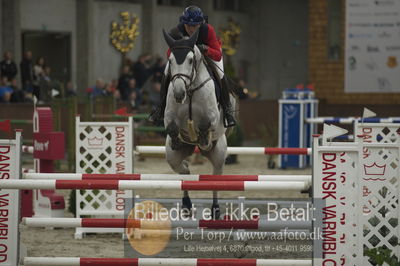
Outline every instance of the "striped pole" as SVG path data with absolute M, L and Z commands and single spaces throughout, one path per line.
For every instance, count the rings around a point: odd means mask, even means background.
M 311 182 L 312 178 L 311 175 L 188 175 L 166 174 L 92 174 L 70 173 L 56 173 L 57 180 L 169 180 L 192 181 L 286 181 Z M 26 173 L 22 175 L 24 179 L 55 179 L 55 173 Z
M 158 266 L 162 265 L 173 266 L 177 265 L 192 266 L 221 266 L 225 265 L 238 266 L 312 266 L 312 260 L 308 259 L 301 260 L 279 259 L 208 259 L 186 258 L 109 258 L 84 258 L 62 257 L 55 257 L 51 258 L 43 257 L 24 257 L 24 265 L 39 266 L 56 266 L 54 265 L 63 266 L 111 266 L 109 265 L 118 266 Z
M 349 117 L 345 118 L 341 117 L 317 117 L 313 118 L 307 118 L 306 121 L 308 123 L 312 123 L 319 124 L 326 123 L 330 124 L 332 123 L 347 124 L 351 124 L 356 121 L 366 123 L 400 123 L 400 117 L 379 118 L 376 117 L 372 118 L 366 118 L 362 119 L 359 117 Z
M 141 180 L 137 181 L 127 180 L 0 180 L 0 189 L 97 189 L 114 190 L 155 189 L 178 190 L 221 191 L 299 191 L 306 190 L 309 186 L 309 182 L 283 181 L 230 181 L 231 182 L 223 181 L 155 181 Z M 53 177 L 57 177 L 56 173 Z
M 254 155 L 277 154 L 301 155 L 309 155 L 313 152 L 311 148 L 279 148 L 257 147 L 227 147 L 227 154 L 236 154 L 240 155 L 241 154 Z M 136 151 L 139 153 L 161 154 L 165 154 L 166 150 L 165 146 L 136 146 Z M 196 148 L 194 153 L 200 153 L 200 149 Z
M 34 152 L 34 147 L 32 146 L 22 145 L 22 152 L 27 153 L 33 154 Z
M 208 229 L 247 229 L 271 231 L 274 230 L 280 230 L 285 228 L 292 229 L 298 229 L 311 230 L 312 226 L 310 221 L 293 221 L 289 219 L 286 221 L 280 219 L 268 221 L 266 216 L 262 216 L 262 219 L 246 220 L 200 220 L 196 219 L 188 220 L 171 220 L 167 219 L 163 220 L 125 219 L 109 219 L 87 218 L 23 218 L 23 224 L 32 227 L 56 227 L 83 228 L 87 227 L 94 228 L 127 228 L 154 229 L 186 228 L 191 229 L 203 228 Z

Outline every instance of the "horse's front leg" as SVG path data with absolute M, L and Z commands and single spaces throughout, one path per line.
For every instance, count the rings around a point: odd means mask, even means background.
M 171 121 L 168 125 L 167 123 L 166 132 L 169 137 L 169 143 L 168 143 L 172 149 L 173 150 L 179 150 L 181 149 L 183 144 L 181 140 L 179 138 L 179 128 L 177 124 L 173 121 Z
M 223 173 L 223 169 L 227 152 L 227 141 L 225 135 L 222 135 L 216 142 L 212 149 L 210 151 L 204 152 L 203 153 L 210 161 L 212 163 L 213 169 L 213 174 L 216 175 L 220 175 Z M 213 191 L 213 203 L 211 208 L 212 212 L 212 218 L 215 219 L 219 219 L 220 215 L 220 209 L 218 201 L 218 191 Z
M 204 119 L 199 123 L 198 128 L 198 140 L 199 146 L 201 150 L 208 151 L 212 149 L 212 142 L 213 132 L 215 132 L 218 124 L 217 125 L 218 120 L 213 116 L 210 117 L 205 119 Z
M 166 139 L 166 159 L 171 168 L 178 174 L 190 174 L 189 163 L 185 159 L 193 153 L 195 146 L 183 143 L 181 149 L 177 150 L 172 149 L 170 143 L 172 142 L 169 134 Z M 190 217 L 192 210 L 192 203 L 188 191 L 184 191 L 182 199 L 182 209 L 186 209 Z

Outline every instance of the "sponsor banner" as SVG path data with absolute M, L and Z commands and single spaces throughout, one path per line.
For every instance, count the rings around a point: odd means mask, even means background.
M 346 20 L 345 75 L 345 91 L 351 93 L 364 92 L 387 93 L 396 93 L 400 92 L 400 75 L 398 75 L 400 68 L 399 64 L 400 56 L 400 1 L 392 0 L 368 0 L 364 1 L 356 0 L 348 0 L 346 3 Z

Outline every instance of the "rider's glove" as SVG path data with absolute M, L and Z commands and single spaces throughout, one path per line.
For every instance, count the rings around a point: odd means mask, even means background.
M 205 53 L 206 52 L 207 52 L 209 47 L 208 46 L 204 44 L 200 44 L 199 46 L 198 44 L 198 48 L 201 49 L 199 50 Z

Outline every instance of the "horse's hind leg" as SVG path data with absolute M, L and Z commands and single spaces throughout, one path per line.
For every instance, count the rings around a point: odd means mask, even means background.
M 226 156 L 226 151 L 227 143 L 225 135 L 223 135 L 218 139 L 213 148 L 208 152 L 203 152 L 204 156 L 205 156 L 209 159 L 213 166 L 213 174 L 216 175 L 220 175 L 222 174 Z M 219 219 L 220 215 L 220 210 L 218 200 L 218 191 L 213 191 L 213 203 L 211 209 L 212 207 L 212 215 L 213 219 Z

